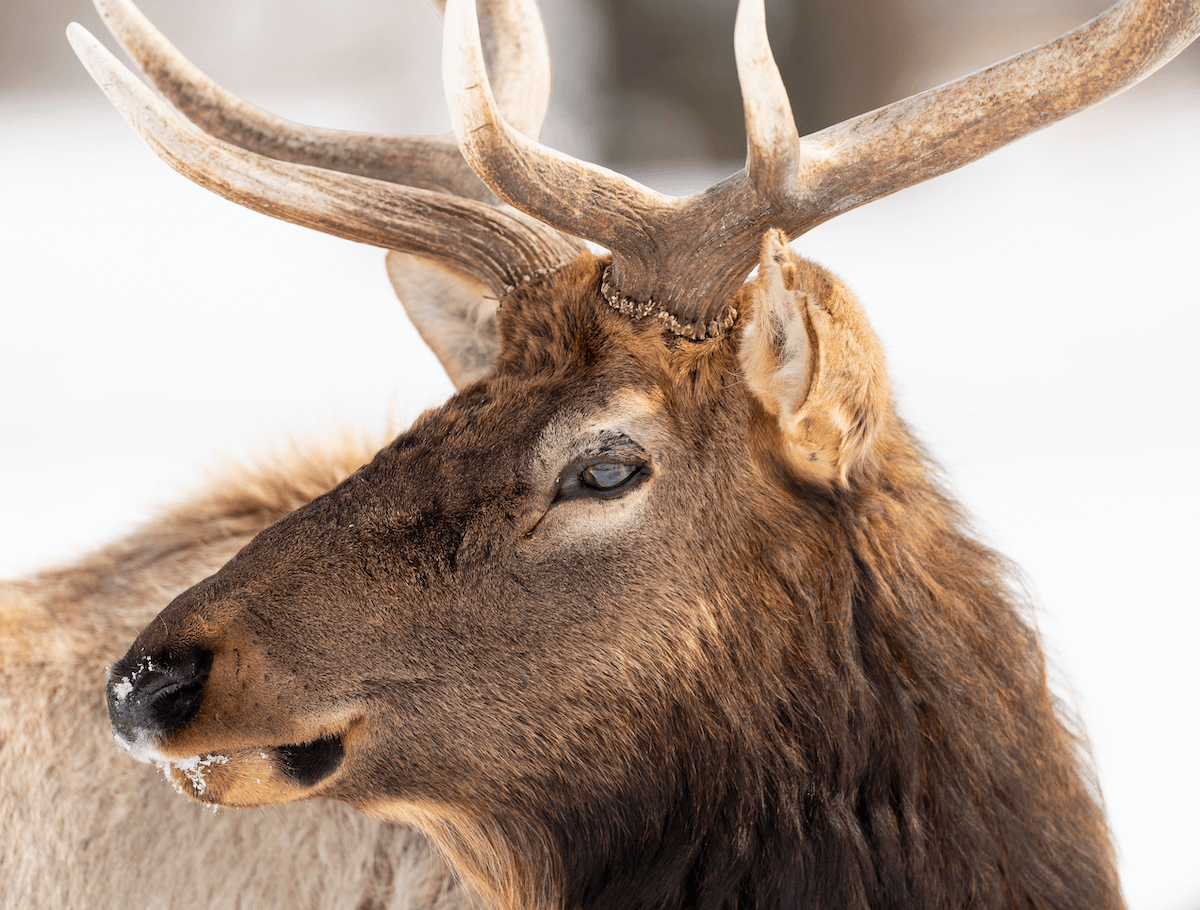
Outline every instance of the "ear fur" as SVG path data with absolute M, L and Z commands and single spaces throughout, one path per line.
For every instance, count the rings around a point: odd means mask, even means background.
M 883 351 L 855 297 L 833 274 L 792 254 L 783 231 L 773 230 L 765 234 L 757 278 L 742 289 L 751 317 L 740 338 L 739 359 L 747 383 L 764 408 L 778 420 L 791 459 L 802 472 L 824 482 L 847 486 L 853 473 L 873 461 L 876 442 L 891 405 Z
M 386 257 L 387 270 L 394 289 L 422 338 L 439 359 L 457 389 L 482 377 L 491 369 L 499 347 L 496 325 L 497 301 L 490 297 L 486 286 L 440 263 L 410 254 L 390 250 Z

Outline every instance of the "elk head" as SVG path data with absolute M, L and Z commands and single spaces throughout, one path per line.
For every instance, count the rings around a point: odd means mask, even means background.
M 1103 821 L 1079 780 L 1071 740 L 1052 717 L 1036 646 L 1007 597 L 997 561 L 966 537 L 891 404 L 882 353 L 855 299 L 834 276 L 793 256 L 788 242 L 826 218 L 968 162 L 1132 84 L 1181 49 L 1200 31 L 1200 3 L 1130 0 L 1055 42 L 958 81 L 801 139 L 767 44 L 761 0 L 740 3 L 735 38 L 750 144 L 746 169 L 698 195 L 677 200 L 537 144 L 549 86 L 544 37 L 532 2 L 447 2 L 443 70 L 456 138 L 362 136 L 290 125 L 229 95 L 189 65 L 126 0 L 96 0 L 110 28 L 152 81 L 198 128 L 185 124 L 76 25 L 71 40 L 98 82 L 159 155 L 198 183 L 269 214 L 386 248 L 393 284 L 460 389 L 335 489 L 263 532 L 221 571 L 172 601 L 110 671 L 107 694 L 116 739 L 137 758 L 162 762 L 185 794 L 223 806 L 252 806 L 322 795 L 422 827 L 484 894 L 505 905 L 669 906 L 771 880 L 775 900 L 836 878 L 825 893 L 849 903 L 872 888 L 855 851 L 877 858 L 892 848 L 936 869 L 949 905 L 1013 893 L 1018 884 L 979 872 L 967 843 L 1004 843 L 996 870 L 1042 862 L 1042 839 L 1093 844 L 1038 880 L 1066 891 L 1072 862 L 1098 891 L 1115 894 Z M 873 777 L 896 818 L 883 821 L 857 803 Z M 1012 785 L 1014 755 L 1038 754 L 1039 780 Z M 975 802 L 974 786 L 997 794 L 998 822 Z M 929 829 L 960 815 L 969 819 L 954 836 Z M 971 777 L 961 788 L 936 787 L 939 774 Z M 1005 840 L 1006 811 L 1028 826 Z M 595 258 L 576 237 L 612 250 Z

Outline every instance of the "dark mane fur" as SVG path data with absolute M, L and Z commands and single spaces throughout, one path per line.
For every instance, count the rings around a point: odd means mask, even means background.
M 829 494 L 814 505 L 824 515 L 820 602 L 790 582 L 798 553 L 792 540 L 762 558 L 774 566 L 780 609 L 817 620 L 758 630 L 759 640 L 723 655 L 731 674 L 760 677 L 753 686 L 732 682 L 668 713 L 675 739 L 660 757 L 662 773 L 638 792 L 613 794 L 613 805 L 582 819 L 564 802 L 551 822 L 568 881 L 579 883 L 565 906 L 715 910 L 734 907 L 927 908 L 1122 907 L 1108 832 L 1080 740 L 1047 694 L 1042 655 L 1025 609 L 1008 585 L 1006 562 L 967 534 L 960 509 L 936 487 L 915 448 L 905 478 L 885 477 L 848 495 Z

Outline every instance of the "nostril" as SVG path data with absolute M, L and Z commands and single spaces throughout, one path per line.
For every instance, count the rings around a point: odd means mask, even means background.
M 108 708 L 114 731 L 132 740 L 137 733 L 161 734 L 174 732 L 188 722 L 198 709 L 205 684 L 212 668 L 213 656 L 211 651 L 197 647 L 178 654 L 166 652 L 151 656 L 127 655 L 110 670 L 107 688 Z

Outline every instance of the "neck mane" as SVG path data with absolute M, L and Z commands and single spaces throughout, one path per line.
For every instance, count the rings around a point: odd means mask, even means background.
M 796 535 L 780 535 L 776 550 L 761 555 L 759 570 L 775 579 L 770 602 L 743 605 L 769 622 L 725 655 L 728 686 L 679 694 L 672 704 L 655 706 L 672 726 L 671 743 L 645 742 L 646 771 L 591 804 L 569 792 L 549 797 L 533 822 L 551 857 L 540 890 L 553 880 L 564 907 L 592 910 L 701 910 L 766 908 L 1122 908 L 1115 861 L 1084 743 L 1049 695 L 1038 637 L 1009 583 L 1007 562 L 972 538 L 960 508 L 937 488 L 928 462 L 897 419 L 888 467 L 854 489 L 797 499 Z M 799 561 L 810 574 L 804 591 L 822 590 L 820 604 L 789 581 Z M 823 518 L 813 535 L 813 513 Z

